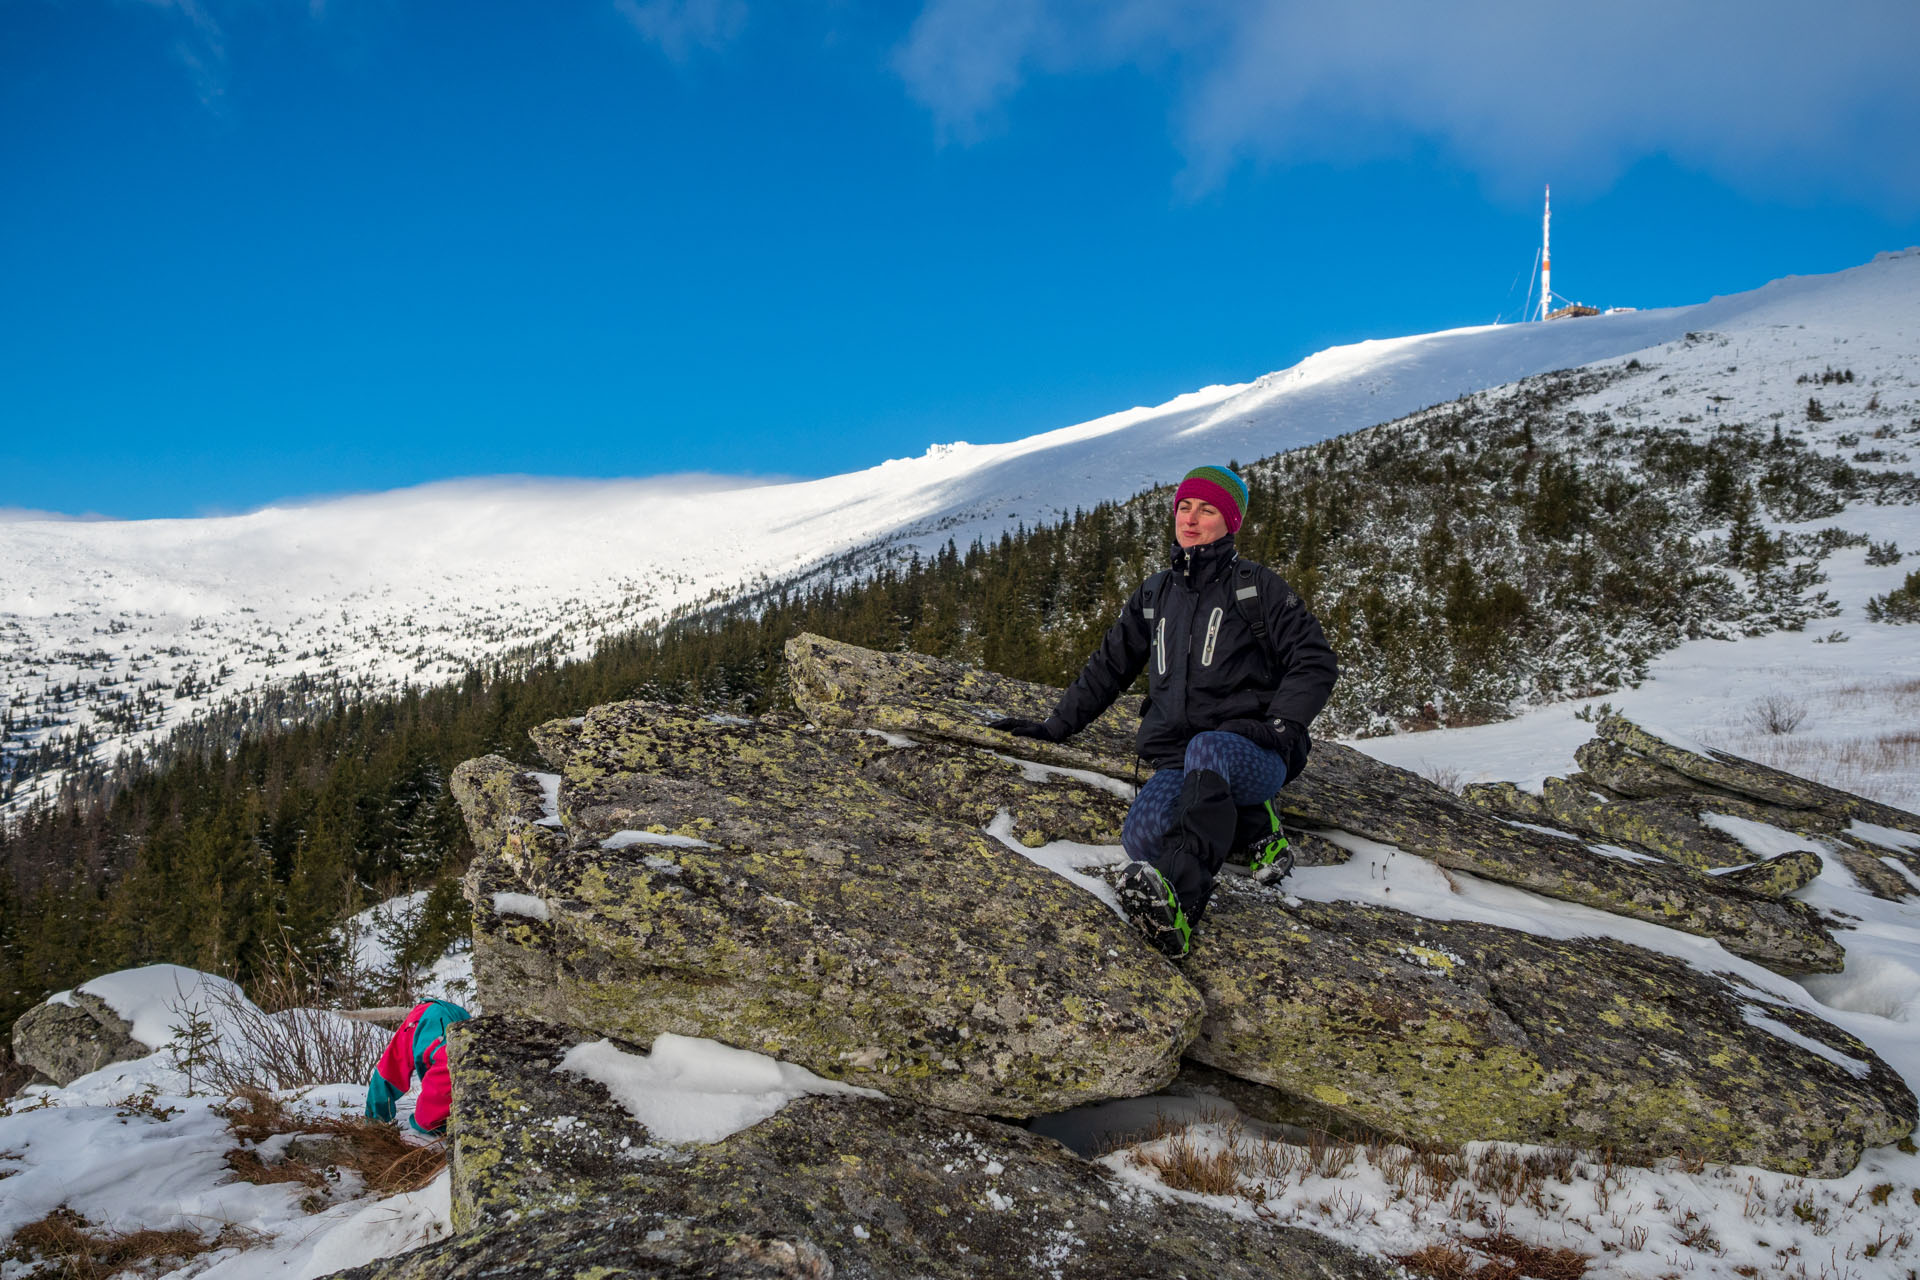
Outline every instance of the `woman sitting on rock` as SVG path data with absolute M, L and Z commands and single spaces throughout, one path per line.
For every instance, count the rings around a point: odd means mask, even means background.
M 1007 717 L 990 726 L 1033 739 L 1060 742 L 1093 722 L 1146 669 L 1149 678 L 1136 749 L 1157 770 L 1140 789 L 1123 825 L 1122 844 L 1132 860 L 1123 873 L 1119 893 L 1129 916 L 1167 956 L 1184 957 L 1212 891 L 1216 875 L 1235 846 L 1240 807 L 1262 806 L 1268 839 L 1259 840 L 1252 870 L 1259 876 L 1284 848 L 1269 801 L 1303 766 L 1311 746 L 1307 727 L 1326 704 L 1338 676 L 1337 662 L 1318 621 L 1283 580 L 1266 567 L 1238 558 L 1233 542 L 1248 503 L 1248 486 L 1226 466 L 1203 466 L 1187 474 L 1175 493 L 1173 567 L 1150 578 L 1135 591 L 1082 672 L 1044 722 Z

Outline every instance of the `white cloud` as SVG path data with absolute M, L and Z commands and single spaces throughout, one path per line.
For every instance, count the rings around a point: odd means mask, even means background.
M 668 57 L 675 61 L 685 61 L 697 47 L 717 51 L 733 40 L 744 27 L 747 14 L 745 0 L 615 0 L 615 8 L 647 39 L 657 44 Z
M 1421 0 L 1123 0 L 930 0 L 894 58 L 896 69 L 945 134 L 975 135 L 1035 76 L 1138 67 L 1170 81 L 1191 180 L 1206 186 L 1240 162 L 1361 159 L 1406 146 L 1414 138 L 1435 139 L 1498 183 L 1602 183 L 1640 157 L 1663 153 L 1736 183 L 1785 197 L 1816 185 L 1892 207 L 1920 208 L 1920 78 L 1912 74 L 1911 51 L 1920 45 L 1920 5 L 1908 0 L 1859 0 L 1813 10 L 1795 0 L 1613 0 L 1609 4 L 1497 0 L 1442 5 Z

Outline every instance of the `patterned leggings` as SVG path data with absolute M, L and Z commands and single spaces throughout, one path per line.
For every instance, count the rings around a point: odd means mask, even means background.
M 1161 864 L 1164 839 L 1174 825 L 1175 811 L 1187 770 L 1211 770 L 1227 780 L 1236 806 L 1255 806 L 1277 794 L 1287 780 L 1286 766 L 1279 754 L 1261 748 L 1237 734 L 1210 730 L 1194 736 L 1187 746 L 1183 767 L 1162 768 L 1154 773 L 1140 788 L 1123 824 L 1122 845 L 1131 859 Z

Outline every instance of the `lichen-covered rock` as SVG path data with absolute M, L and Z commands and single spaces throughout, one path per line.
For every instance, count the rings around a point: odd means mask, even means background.
M 835 728 L 871 729 L 1003 751 L 1042 763 L 1091 770 L 1116 778 L 1129 778 L 1139 768 L 1133 740 L 1138 724 L 1133 698 L 1124 698 L 1066 744 L 1021 738 L 985 727 L 990 721 L 1007 716 L 1045 718 L 1056 704 L 1059 690 L 925 655 L 880 652 L 802 632 L 784 646 L 790 684 L 796 704 L 816 724 Z
M 1832 854 L 1849 873 L 1872 895 L 1886 901 L 1905 901 L 1916 896 L 1913 881 L 1889 864 L 1888 859 L 1895 856 L 1891 851 L 1876 847 L 1872 849 L 1843 840 L 1832 841 Z
M 937 816 L 983 829 L 1004 813 L 1011 821 L 1011 834 L 1024 844 L 1036 845 L 1059 839 L 1099 845 L 1117 845 L 1129 801 L 1117 793 L 1060 772 L 984 752 L 931 743 L 887 751 L 864 766 L 865 775 L 897 794 L 918 799 Z
M 450 786 L 476 837 L 476 851 L 461 885 L 472 910 L 474 983 L 487 1005 L 550 1018 L 557 1017 L 558 965 L 551 921 L 541 914 L 545 903 L 526 888 L 543 877 L 549 860 L 566 852 L 565 837 L 545 811 L 543 790 L 533 774 L 495 755 L 462 763 L 454 772 Z
M 447 1039 L 453 1104 L 447 1137 L 451 1175 L 451 1225 L 456 1232 L 507 1223 L 531 1213 L 580 1208 L 644 1195 L 656 1186 L 662 1174 L 685 1164 L 685 1158 L 654 1145 L 645 1126 L 611 1100 L 603 1086 L 556 1067 L 572 1047 L 602 1037 L 536 1019 L 490 1013 L 450 1027 Z
M 1313 1233 L 1247 1221 L 1127 1185 L 1049 1139 L 991 1120 L 891 1102 L 843 1096 L 801 1098 L 754 1126 L 711 1145 L 662 1145 L 592 1082 L 553 1068 L 582 1033 L 489 1015 L 457 1027 L 450 1041 L 456 1093 L 450 1127 L 456 1238 L 346 1275 L 367 1277 L 665 1275 L 646 1246 L 676 1240 L 724 1250 L 737 1240 L 783 1242 L 826 1275 L 841 1277 L 1164 1276 L 1252 1277 L 1299 1276 L 1385 1280 L 1385 1268 Z M 566 1257 L 570 1271 L 544 1270 L 552 1257 Z M 761 1274 L 716 1264 L 715 1275 Z
M 1628 860 L 1484 813 L 1423 779 L 1331 742 L 1316 747 L 1310 768 L 1277 801 L 1289 816 L 1318 827 L 1341 828 L 1430 859 L 1444 867 L 1612 913 L 1714 938 L 1732 952 L 1787 973 L 1838 971 L 1845 957 L 1815 909 L 1791 899 L 1771 899 L 1675 864 L 1657 860 Z
M 61 1086 L 113 1063 L 147 1056 L 153 1050 L 131 1037 L 132 1026 L 103 1001 L 80 991 L 70 994 L 71 1004 L 50 1000 L 35 1006 L 16 1019 L 12 1034 L 13 1057 Z
M 1552 821 L 1591 836 L 1645 850 L 1679 864 L 1706 871 L 1752 863 L 1753 855 L 1737 841 L 1718 830 L 1702 825 L 1694 814 L 1667 797 L 1633 803 L 1614 802 L 1564 779 L 1549 777 L 1544 783 L 1540 801 Z
M 1658 861 L 1628 861 L 1493 817 L 1427 780 L 1335 743 L 1317 743 L 1307 769 L 1275 801 L 1286 817 L 1310 827 L 1345 830 L 1431 859 L 1442 866 L 1610 912 L 1716 938 L 1731 951 L 1785 972 L 1831 972 L 1843 967 L 1844 954 L 1813 909 L 1795 901 L 1773 899 Z M 1124 699 L 1087 730 L 1064 744 L 1036 742 L 989 730 L 985 722 L 999 715 L 1043 715 L 1053 706 L 1059 691 L 920 655 L 880 653 L 806 634 L 790 639 L 786 650 L 796 703 L 819 723 L 908 734 L 985 747 L 1041 761 L 1126 777 L 1134 770 L 1132 699 Z
M 1575 760 L 1584 772 L 1608 790 L 1628 799 L 1645 799 L 1700 790 L 1701 783 L 1662 765 L 1607 738 L 1598 736 L 1576 749 Z
M 1536 822 L 1549 822 L 1553 817 L 1541 796 L 1525 789 L 1510 781 L 1470 783 L 1462 787 L 1458 795 L 1468 803 L 1491 812 Z
M 550 992 L 480 990 L 486 1008 L 552 1018 L 642 1045 L 663 1031 L 712 1038 L 911 1101 L 985 1114 L 1021 1117 L 1097 1099 L 1148 1093 L 1171 1078 L 1203 1012 L 1195 991 L 1101 902 L 966 825 L 945 821 L 861 774 L 882 743 L 796 724 L 691 715 L 670 708 L 625 702 L 542 727 L 536 738 L 559 770 L 565 852 L 529 856 L 529 796 L 509 768 L 475 766 L 460 787 L 478 850 L 497 848 L 525 874 L 515 891 L 539 898 L 549 932 L 525 929 L 526 947 L 549 946 L 555 962 Z
M 1462 797 L 1474 805 L 1509 818 L 1548 824 L 1705 872 L 1741 871 L 1720 875 L 1721 882 L 1776 898 L 1805 885 L 1818 873 L 1819 860 L 1810 847 L 1805 858 L 1762 866 L 1746 846 L 1706 819 L 1716 814 L 1766 822 L 1797 833 L 1824 822 L 1828 833 L 1838 830 L 1838 824 L 1809 811 L 1787 811 L 1720 791 L 1667 791 L 1648 799 L 1611 800 L 1572 779 L 1548 777 L 1537 795 L 1507 782 L 1472 784 L 1462 790 Z
M 1183 970 L 1207 998 L 1209 1014 L 1189 1057 L 1233 1076 L 1263 1084 L 1364 1127 L 1420 1144 L 1498 1140 L 1610 1150 L 1636 1160 L 1678 1153 L 1823 1177 L 1852 1169 L 1862 1149 L 1906 1136 L 1916 1121 L 1915 1099 L 1899 1076 L 1860 1041 L 1802 1010 L 1663 956 L 1604 939 L 1557 940 L 1476 923 L 1438 921 L 1355 904 L 1298 902 L 1244 882 L 1227 882 L 1208 911 L 1204 939 Z
M 1597 729 L 1603 737 L 1674 772 L 1759 801 L 1789 809 L 1811 809 L 1842 820 L 1854 819 L 1920 836 L 1920 815 L 1840 790 L 1724 752 L 1703 749 L 1699 752 L 1669 741 L 1621 716 L 1603 718 Z
M 332 1280 L 710 1280 L 833 1280 L 837 1274 L 825 1252 L 808 1240 L 708 1229 L 644 1212 L 536 1214 L 511 1229 L 496 1228 L 457 1236 L 436 1245 L 333 1274 Z
M 1724 873 L 1722 878 L 1747 890 L 1777 897 L 1793 892 L 1811 883 L 1823 870 L 1822 856 L 1810 850 L 1796 850 L 1732 869 Z

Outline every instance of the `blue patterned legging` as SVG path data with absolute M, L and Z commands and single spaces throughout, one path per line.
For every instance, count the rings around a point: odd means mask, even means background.
M 1174 824 L 1175 811 L 1187 770 L 1210 770 L 1222 776 L 1230 786 L 1236 806 L 1255 806 L 1277 794 L 1288 778 L 1285 763 L 1277 753 L 1262 748 L 1235 733 L 1208 730 L 1189 740 L 1183 766 L 1158 769 L 1140 788 L 1123 824 L 1122 845 L 1131 859 L 1161 864 L 1164 840 Z

